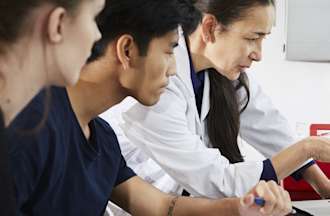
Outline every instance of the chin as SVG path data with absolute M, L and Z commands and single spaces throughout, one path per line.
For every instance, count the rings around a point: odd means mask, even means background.
M 74 86 L 78 81 L 79 80 L 79 76 L 77 76 L 73 78 L 68 80 L 68 81 L 66 85 L 67 86 Z
M 51 83 L 57 86 L 71 86 L 75 85 L 78 81 L 80 77 L 80 70 L 76 70 L 75 72 L 71 71 L 71 73 L 63 73 L 61 74 L 61 78 L 57 79 L 56 83 Z
M 158 97 L 154 97 L 156 98 L 148 98 L 147 100 L 143 100 L 142 98 L 142 100 L 138 100 L 139 102 L 145 106 L 152 106 L 156 104 L 159 100 L 160 98 Z
M 229 80 L 234 81 L 239 79 L 241 72 L 240 71 L 236 71 L 232 73 L 231 72 L 230 76 L 226 76 Z

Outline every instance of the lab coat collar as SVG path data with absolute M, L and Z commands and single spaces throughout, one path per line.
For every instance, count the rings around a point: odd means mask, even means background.
M 179 45 L 174 51 L 176 60 L 176 64 L 177 72 L 176 76 L 182 80 L 189 93 L 189 97 L 195 97 L 194 94 L 193 86 L 190 74 L 190 64 L 188 51 L 181 27 L 179 30 Z
M 201 121 L 204 121 L 206 118 L 208 114 L 210 107 L 210 83 L 208 71 L 206 71 L 205 76 L 204 85 L 203 96 L 201 112 L 201 117 L 200 115 Z
M 195 97 L 190 72 L 190 64 L 188 50 L 185 39 L 183 35 L 183 32 L 181 28 L 179 28 L 179 45 L 178 49 L 175 49 L 175 54 L 177 66 L 177 76 L 181 79 L 188 90 L 189 94 L 189 97 L 193 97 L 195 102 Z M 205 120 L 210 108 L 210 82 L 208 73 L 206 70 L 204 84 L 203 97 L 201 113 L 200 120 L 201 121 L 203 122 Z M 199 118 L 198 113 L 198 111 L 197 113 L 197 117 Z M 197 107 L 196 110 L 197 111 Z

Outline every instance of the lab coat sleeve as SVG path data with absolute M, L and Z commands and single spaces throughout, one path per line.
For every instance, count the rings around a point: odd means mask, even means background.
M 248 143 L 260 151 L 265 157 L 270 158 L 275 154 L 292 144 L 296 141 L 296 136 L 287 120 L 272 103 L 269 97 L 264 92 L 253 76 L 249 75 L 250 101 L 245 111 L 241 114 L 240 121 L 240 136 Z M 238 96 L 242 98 L 246 95 L 244 91 L 240 90 Z
M 174 77 L 160 100 L 155 106 L 147 107 L 140 104 L 135 105 L 122 115 L 125 123 L 122 126 L 123 130 L 130 141 L 142 149 L 149 156 L 153 159 L 173 178 L 194 196 L 206 196 L 212 198 L 239 196 L 243 195 L 253 187 L 259 180 L 262 170 L 262 161 L 258 162 L 248 162 L 232 164 L 215 149 L 206 147 L 199 136 L 195 134 L 188 128 L 187 117 L 187 101 L 176 83 L 181 81 Z
M 249 75 L 250 101 L 245 111 L 240 115 L 240 134 L 241 138 L 254 147 L 266 157 L 270 158 L 277 153 L 298 141 L 295 133 L 285 117 L 280 112 L 273 104 L 268 96 L 264 92 L 253 75 Z M 296 169 L 299 171 L 292 174 L 295 179 L 300 179 L 302 176 L 302 172 L 314 164 L 312 157 Z M 243 101 L 246 95 L 245 91 L 239 90 L 239 98 Z

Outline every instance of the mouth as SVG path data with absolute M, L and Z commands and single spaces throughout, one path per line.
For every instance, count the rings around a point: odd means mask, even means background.
M 240 65 L 239 67 L 241 71 L 245 72 L 246 70 L 250 68 L 250 65 Z
M 162 89 L 167 87 L 169 83 L 169 81 L 166 81 L 161 87 Z
M 164 93 L 168 85 L 168 82 L 166 82 L 166 83 L 160 86 L 159 91 L 161 94 Z

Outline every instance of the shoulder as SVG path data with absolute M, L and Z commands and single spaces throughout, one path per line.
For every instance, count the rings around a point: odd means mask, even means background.
M 44 89 L 39 92 L 26 106 L 18 115 L 10 126 L 14 127 L 18 126 L 24 123 L 29 124 L 31 127 L 40 121 L 42 117 L 50 117 L 55 114 L 58 115 L 58 108 L 63 109 L 68 102 L 67 101 L 66 92 L 65 88 L 53 87 Z
M 65 89 L 56 87 L 42 90 L 22 111 L 15 119 L 7 130 L 9 144 L 11 153 L 18 153 L 24 151 L 35 151 L 37 147 L 41 151 L 47 151 L 49 145 L 55 138 L 59 127 L 64 125 L 62 115 L 64 113 L 63 109 L 65 109 L 64 98 Z
M 95 130 L 97 134 L 98 139 L 102 144 L 105 148 L 111 151 L 120 151 L 119 143 L 116 134 L 112 128 L 106 121 L 99 117 L 98 117 L 94 119 Z
M 114 131 L 108 122 L 107 122 L 103 119 L 99 117 L 98 117 L 93 120 L 95 124 L 96 129 L 97 127 L 98 132 L 110 135 L 115 136 L 115 132 Z

